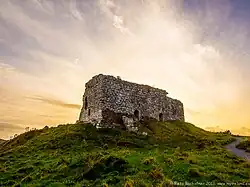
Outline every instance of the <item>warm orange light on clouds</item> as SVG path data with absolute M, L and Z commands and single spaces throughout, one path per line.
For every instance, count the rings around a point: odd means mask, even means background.
M 167 90 L 171 97 L 177 98 L 184 101 L 186 120 L 204 128 L 212 127 L 235 130 L 235 132 L 246 132 L 250 122 L 249 87 L 247 82 L 244 62 L 248 60 L 247 55 L 243 56 L 236 50 L 228 45 L 228 40 L 232 40 L 240 46 L 245 40 L 243 33 L 248 29 L 242 25 L 227 25 L 228 29 L 221 40 L 213 38 L 206 38 L 199 24 L 200 16 L 214 32 L 221 24 L 229 20 L 230 4 L 225 1 L 223 7 L 213 3 L 208 4 L 206 14 L 199 12 L 196 16 L 183 13 L 182 1 L 170 1 L 129 1 L 125 3 L 118 1 L 106 0 L 81 2 L 73 0 L 68 2 L 48 1 L 35 1 L 27 2 L 1 2 L 1 19 L 5 22 L 0 27 L 0 44 L 7 46 L 9 51 L 0 55 L 0 100 L 1 104 L 0 113 L 0 138 L 7 138 L 13 134 L 23 132 L 25 127 L 41 128 L 47 125 L 56 125 L 62 123 L 75 122 L 79 114 L 84 85 L 92 76 L 99 73 L 119 76 L 123 79 L 140 83 L 147 84 Z

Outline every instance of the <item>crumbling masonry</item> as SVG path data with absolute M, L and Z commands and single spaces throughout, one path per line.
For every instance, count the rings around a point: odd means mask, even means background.
M 184 113 L 183 104 L 179 100 L 173 99 L 167 96 L 168 93 L 164 90 L 144 85 L 128 82 L 112 76 L 99 74 L 95 76 L 85 84 L 85 92 L 83 96 L 83 104 L 80 115 L 79 121 L 95 123 L 100 127 L 115 127 L 119 126 L 127 129 L 134 128 L 133 124 L 138 121 L 152 118 L 160 121 L 177 120 L 184 121 Z

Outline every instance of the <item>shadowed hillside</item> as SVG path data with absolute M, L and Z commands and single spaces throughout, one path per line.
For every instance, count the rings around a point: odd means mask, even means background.
M 5 140 L 1 139 L 0 140 L 0 144 L 5 142 Z
M 1 145 L 0 158 L 0 179 L 2 186 L 9 186 L 21 184 L 27 184 L 33 186 L 132 186 L 165 186 L 174 182 L 206 182 L 210 181 L 215 182 L 242 182 L 247 181 L 250 175 L 249 164 L 245 161 L 236 157 L 230 153 L 224 150 L 223 145 L 233 141 L 232 135 L 224 133 L 211 133 L 198 128 L 191 124 L 182 122 L 163 122 L 147 121 L 140 124 L 140 132 L 147 132 L 147 135 L 138 134 L 118 129 L 98 129 L 90 124 L 74 124 L 60 125 L 57 127 L 47 128 L 27 132 Z
M 239 143 L 236 147 L 240 149 L 247 150 L 245 151 L 250 152 L 250 140 L 246 138 L 247 139 L 245 139 Z

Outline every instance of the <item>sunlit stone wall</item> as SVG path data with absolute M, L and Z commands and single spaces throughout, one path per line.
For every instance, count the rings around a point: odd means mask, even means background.
M 164 90 L 152 87 L 145 85 L 138 84 L 126 81 L 120 79 L 109 75 L 104 75 L 100 74 L 100 75 L 95 76 L 85 85 L 86 89 L 83 98 L 83 106 L 81 111 L 79 120 L 87 122 L 95 122 L 105 124 L 108 126 L 111 126 L 115 124 L 119 124 L 127 126 L 129 120 L 129 123 L 149 118 L 153 118 L 161 121 L 176 120 L 184 121 L 184 115 L 183 104 L 179 100 L 173 99 L 167 96 L 168 93 Z

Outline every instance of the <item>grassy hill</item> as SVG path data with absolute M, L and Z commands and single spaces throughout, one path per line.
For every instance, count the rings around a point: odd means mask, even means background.
M 250 142 L 248 138 L 245 139 L 239 143 L 236 147 L 240 149 L 247 150 L 245 151 L 250 152 Z
M 2 139 L 0 139 L 0 140 L 0 144 L 4 142 L 6 141 Z
M 211 133 L 198 128 L 191 124 L 182 122 L 161 122 L 149 121 L 141 123 L 140 131 L 149 133 L 146 135 L 140 135 L 118 129 L 97 129 L 90 124 L 70 124 L 26 132 L 11 140 L 7 141 L 0 145 L 0 186 L 88 186 L 124 186 L 128 187 L 141 186 L 167 186 L 177 182 L 182 183 L 186 181 L 192 183 L 198 182 L 206 184 L 215 184 L 219 182 L 245 182 L 249 180 L 250 172 L 249 163 L 241 159 L 236 157 L 224 149 L 222 146 L 234 140 L 230 134 L 222 133 Z

